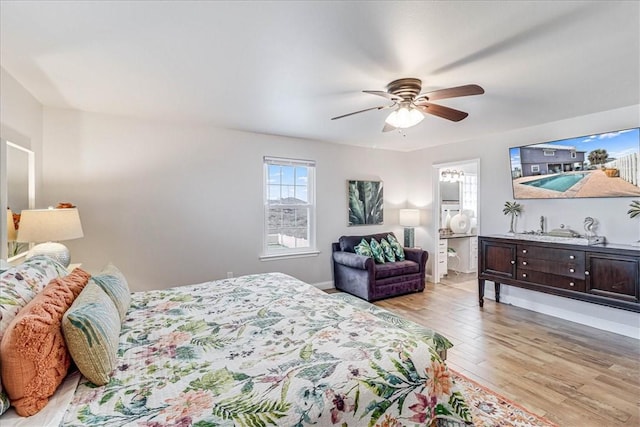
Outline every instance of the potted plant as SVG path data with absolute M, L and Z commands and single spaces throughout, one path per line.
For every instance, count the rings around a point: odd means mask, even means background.
M 510 228 L 509 233 L 515 234 L 514 227 L 515 222 L 515 218 L 523 211 L 523 206 L 516 202 L 510 202 L 506 201 L 502 212 L 506 215 L 511 215 Z
M 627 212 L 631 219 L 640 216 L 640 200 L 635 200 L 630 203 L 630 208 Z M 640 240 L 638 240 L 638 241 L 632 244 L 634 246 L 640 246 Z
M 627 214 L 631 217 L 629 218 L 634 218 L 640 215 L 640 200 L 635 200 L 630 203 L 630 208 L 627 212 Z

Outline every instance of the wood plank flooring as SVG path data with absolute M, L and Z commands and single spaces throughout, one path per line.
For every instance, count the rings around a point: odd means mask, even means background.
M 640 426 L 640 341 L 516 307 L 485 300 L 484 308 L 479 308 L 477 298 L 477 282 L 472 275 L 451 275 L 452 277 L 437 285 L 428 282 L 424 293 L 413 294 L 380 301 L 377 305 L 437 331 L 448 337 L 455 345 L 448 353 L 447 362 L 450 367 L 561 426 L 573 427 Z

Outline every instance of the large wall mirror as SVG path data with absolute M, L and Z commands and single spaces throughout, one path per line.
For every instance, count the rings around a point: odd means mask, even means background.
M 23 210 L 35 208 L 35 156 L 33 151 L 10 141 L 1 140 L 1 151 L 0 180 L 2 184 L 0 188 L 1 197 L 0 202 L 0 223 L 2 227 L 2 233 L 0 233 L 0 259 L 11 261 L 15 258 L 20 258 L 28 249 L 27 245 L 8 241 L 8 227 L 9 213 L 8 208 L 14 213 L 18 214 Z

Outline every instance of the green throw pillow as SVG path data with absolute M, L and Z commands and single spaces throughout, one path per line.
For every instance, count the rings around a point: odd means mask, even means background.
M 371 248 L 368 242 L 363 238 L 359 244 L 354 247 L 354 250 L 356 254 L 365 256 L 370 257 L 374 256 L 373 255 Z
M 389 242 L 383 238 L 380 243 L 381 246 L 383 250 L 386 261 L 391 262 L 395 262 L 396 260 L 395 254 Z
M 125 317 L 131 301 L 131 296 L 127 281 L 126 279 L 119 269 L 109 262 L 98 275 L 92 276 L 90 280 L 99 285 L 112 300 L 118 311 L 121 321 L 123 321 Z
M 373 238 L 372 238 L 369 244 L 373 255 L 373 257 L 376 263 L 380 263 L 381 264 L 385 263 L 385 259 L 381 245 Z
M 117 353 L 121 323 L 119 314 L 116 307 L 111 299 L 103 289 L 95 283 L 89 282 L 64 315 L 62 321 L 62 330 L 70 355 L 81 373 L 95 385 L 103 385 L 109 382 L 110 376 L 117 363 Z
M 395 254 L 397 261 L 404 261 L 405 259 L 405 254 L 402 246 L 393 235 L 389 234 L 387 237 L 389 243 Z

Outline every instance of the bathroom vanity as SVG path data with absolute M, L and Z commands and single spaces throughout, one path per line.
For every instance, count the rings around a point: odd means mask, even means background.
M 640 312 L 640 247 L 628 245 L 606 244 L 589 245 L 577 240 L 539 236 L 508 236 L 479 236 L 478 241 L 478 276 L 479 304 L 483 307 L 485 281 L 492 281 L 495 285 L 496 302 L 500 301 L 500 285 L 504 284 L 627 310 Z

